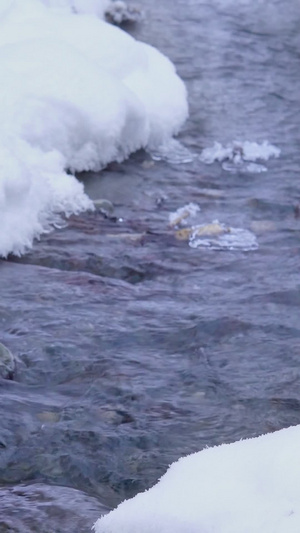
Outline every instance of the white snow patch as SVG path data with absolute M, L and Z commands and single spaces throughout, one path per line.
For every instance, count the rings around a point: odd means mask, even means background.
M 153 147 L 165 142 L 178 131 L 187 116 L 187 103 L 185 86 L 176 74 L 173 64 L 153 47 L 137 41 L 121 30 L 101 20 L 107 5 L 106 0 L 0 0 L 0 147 L 1 157 L 0 180 L 0 200 L 2 208 L 0 214 L 0 256 L 6 256 L 9 252 L 22 253 L 31 244 L 33 239 L 57 223 L 57 213 L 70 214 L 93 206 L 74 177 L 65 173 L 66 169 L 76 172 L 87 170 L 98 171 L 110 161 L 123 159 L 141 147 Z
M 96 533 L 261 533 L 298 533 L 300 529 L 300 425 L 256 438 L 204 450 L 181 459 L 172 465 L 167 472 L 153 488 L 123 503 L 115 510 L 99 519 L 94 526 Z

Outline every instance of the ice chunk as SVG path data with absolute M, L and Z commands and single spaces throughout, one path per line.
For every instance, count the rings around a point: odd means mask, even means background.
M 191 163 L 196 159 L 196 155 L 194 154 L 177 140 L 172 138 L 168 138 L 167 140 L 149 150 L 148 151 L 154 161 L 165 161 L 171 164 L 178 164 Z
M 238 250 L 245 251 L 256 250 L 258 247 L 256 236 L 248 230 L 240 228 L 234 228 L 218 222 L 219 221 L 215 221 L 211 224 L 194 226 L 191 230 L 189 242 L 189 246 L 193 248 L 210 248 L 214 250 Z
M 267 167 L 263 165 L 251 162 L 244 161 L 242 158 L 240 159 L 235 158 L 232 162 L 230 161 L 226 161 L 222 163 L 222 168 L 228 172 L 235 173 L 250 173 L 255 174 L 265 172 L 267 171 Z
M 266 161 L 271 157 L 279 157 L 280 153 L 280 149 L 270 144 L 267 140 L 260 144 L 253 142 L 246 141 L 244 142 L 235 141 L 227 146 L 224 146 L 217 142 L 211 147 L 204 149 L 200 155 L 200 161 L 207 164 L 211 164 L 216 161 L 223 163 L 222 166 L 226 171 L 233 172 L 241 172 L 258 173 L 266 171 L 268 169 L 263 165 L 255 163 L 256 160 Z
M 210 223 L 195 224 L 200 217 L 198 216 L 201 210 L 198 204 L 190 203 L 169 214 L 169 227 L 176 229 L 174 235 L 177 240 L 188 241 L 190 248 L 209 248 L 213 250 L 234 250 L 249 251 L 258 249 L 258 243 L 255 235 L 249 230 L 241 228 L 235 228 L 215 220 Z M 192 220 L 196 218 L 196 221 Z
M 189 203 L 182 207 L 177 209 L 176 212 L 172 213 L 169 214 L 169 225 L 174 227 L 179 225 L 183 223 L 183 225 L 187 223 L 189 218 L 191 217 L 195 217 L 196 214 L 200 212 L 200 208 L 198 204 L 193 203 Z

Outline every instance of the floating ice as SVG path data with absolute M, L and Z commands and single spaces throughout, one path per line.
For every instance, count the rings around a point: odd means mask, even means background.
M 248 141 L 242 142 L 236 141 L 224 147 L 216 141 L 212 147 L 204 149 L 200 155 L 200 161 L 201 161 L 207 164 L 211 164 L 216 161 L 223 163 L 222 166 L 224 170 L 235 173 L 240 172 L 258 173 L 266 171 L 268 169 L 263 165 L 255 163 L 255 161 L 260 160 L 266 161 L 271 157 L 279 157 L 280 153 L 280 149 L 270 144 L 267 140 L 260 144 Z
M 154 161 L 165 161 L 171 164 L 181 164 L 190 163 L 194 161 L 197 155 L 194 154 L 177 140 L 169 137 L 162 143 L 148 150 L 151 156 Z
M 190 203 L 169 214 L 169 227 L 176 229 L 174 235 L 177 240 L 188 241 L 190 248 L 209 248 L 213 250 L 252 251 L 257 249 L 258 245 L 256 237 L 251 231 L 245 229 L 232 227 L 220 222 L 217 219 L 210 223 L 202 224 L 196 224 L 193 220 L 199 214 L 201 210 L 198 204 Z
M 226 225 L 216 220 L 213 223 L 205 225 L 199 225 L 192 227 L 189 240 L 189 246 L 192 248 L 209 248 L 213 250 L 252 251 L 257 249 L 258 245 L 256 237 L 253 233 L 248 230 L 240 228 L 234 228 Z
M 154 487 L 119 505 L 117 509 L 99 519 L 94 526 L 96 533 L 252 533 L 298 533 L 300 529 L 300 463 L 299 459 L 300 441 L 300 425 L 256 438 L 210 448 L 183 458 L 172 465 L 167 472 Z
M 23 253 L 33 240 L 59 222 L 59 212 L 66 215 L 93 207 L 77 180 L 65 171 L 99 170 L 110 161 L 123 159 L 141 147 L 157 146 L 178 132 L 187 115 L 186 91 L 183 83 L 176 74 L 173 64 L 153 47 L 137 41 L 121 30 L 101 20 L 107 5 L 106 0 L 0 0 L 0 151 L 1 155 L 0 192 L 0 256 Z
M 233 173 L 250 173 L 255 174 L 265 172 L 267 171 L 267 167 L 263 165 L 252 162 L 247 162 L 241 157 L 234 157 L 233 161 L 226 161 L 222 163 L 222 167 L 225 171 Z
M 177 209 L 176 212 L 172 213 L 169 214 L 169 225 L 175 227 L 173 226 L 177 226 L 181 224 L 187 224 L 189 220 L 189 218 L 197 216 L 195 215 L 200 212 L 200 208 L 198 204 L 193 203 L 189 203 L 182 207 Z

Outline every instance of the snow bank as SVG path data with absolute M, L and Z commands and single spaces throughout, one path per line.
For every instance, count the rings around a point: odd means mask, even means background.
M 124 502 L 115 510 L 98 520 L 94 527 L 97 533 L 263 533 L 300 533 L 300 425 L 257 438 L 208 449 L 181 459 L 172 465 L 156 486 L 130 500 Z
M 142 22 L 144 18 L 144 13 L 139 7 L 133 6 L 128 4 L 122 0 L 113 0 L 107 7 L 105 11 L 105 15 L 107 20 L 112 23 L 118 25 L 137 23 Z
M 112 160 L 122 160 L 141 147 L 155 147 L 176 133 L 187 116 L 186 91 L 171 62 L 154 48 L 135 40 L 123 31 L 99 19 L 108 3 L 104 0 L 0 0 L 0 142 L 1 162 L 0 183 L 1 229 L 6 228 L 0 234 L 0 255 L 5 256 L 10 252 L 23 253 L 35 237 L 50 229 L 51 225 L 59 223 L 58 212 L 68 214 L 92 207 L 78 182 L 64 171 L 99 170 Z

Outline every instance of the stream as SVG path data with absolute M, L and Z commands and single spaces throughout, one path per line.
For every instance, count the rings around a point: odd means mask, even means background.
M 1 261 L 0 340 L 15 356 L 15 370 L 0 379 L 0 533 L 86 533 L 100 514 L 155 483 L 173 461 L 182 456 L 212 446 L 274 431 L 300 422 L 300 336 L 299 317 L 300 295 L 299 261 L 300 245 L 300 112 L 299 101 L 300 73 L 299 0 L 246 1 L 214 0 L 208 3 L 197 0 L 138 0 L 145 13 L 145 21 L 130 29 L 134 36 L 157 47 L 173 61 L 189 92 L 190 116 L 178 138 L 192 155 L 191 161 L 175 164 L 169 159 L 153 160 L 148 153 L 140 151 L 122 163 L 113 163 L 99 174 L 89 173 L 79 176 L 92 200 L 107 199 L 93 211 L 69 218 L 64 227 L 42 237 L 26 255 Z M 268 142 L 280 149 L 280 156 L 263 162 L 266 172 L 228 171 L 219 161 L 205 165 L 199 156 L 204 149 L 219 141 L 223 146 L 234 141 Z M 177 232 L 193 224 L 192 217 L 170 225 L 170 214 L 191 203 L 201 207 L 194 219 L 201 227 L 217 220 L 228 228 L 243 229 L 255 236 L 257 247 L 230 247 L 190 246 L 186 233 Z

